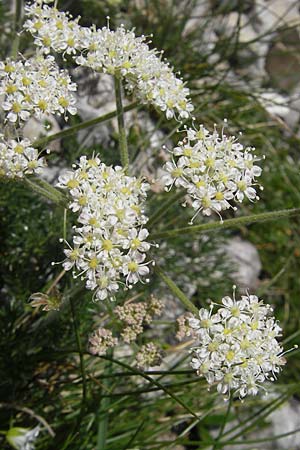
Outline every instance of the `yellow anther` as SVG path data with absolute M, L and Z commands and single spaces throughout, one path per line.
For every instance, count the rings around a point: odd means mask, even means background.
M 79 184 L 78 180 L 74 179 L 70 179 L 67 183 L 67 186 L 69 189 L 73 189 L 79 186 Z
M 96 268 L 98 264 L 97 258 L 95 257 L 91 259 L 89 263 L 89 267 L 92 269 L 96 269 Z
M 128 264 L 128 270 L 131 272 L 136 272 L 138 269 L 138 264 L 136 262 L 132 261 Z

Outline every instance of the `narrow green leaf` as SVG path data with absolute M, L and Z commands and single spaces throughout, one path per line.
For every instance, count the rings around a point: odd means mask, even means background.
M 199 311 L 197 307 L 191 302 L 181 290 L 164 272 L 156 265 L 154 269 L 155 271 L 165 283 L 169 288 L 174 295 L 181 301 L 186 308 L 194 314 L 198 316 Z
M 128 365 L 125 363 L 118 360 L 116 360 L 107 356 L 101 355 L 100 358 L 105 359 L 123 367 L 127 369 L 133 373 L 140 376 L 148 381 L 153 384 L 157 386 L 162 390 L 177 403 L 183 407 L 187 412 L 200 421 L 201 419 L 194 411 L 179 398 L 174 394 L 171 392 L 163 385 L 148 375 L 137 369 Z
M 105 450 L 108 426 L 108 416 L 109 412 L 108 411 L 110 404 L 110 395 L 106 395 L 102 397 L 98 413 L 99 417 L 97 440 L 97 445 L 96 450 Z M 112 364 L 111 360 L 108 360 L 105 370 L 105 374 L 110 375 L 112 372 Z M 103 389 L 108 391 L 110 383 L 109 378 L 105 378 L 103 382 Z M 101 410 L 105 411 L 103 415 L 100 416 Z

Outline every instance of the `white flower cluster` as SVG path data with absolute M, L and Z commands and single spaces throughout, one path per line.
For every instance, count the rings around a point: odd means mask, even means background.
M 185 86 L 182 80 L 176 77 L 169 65 L 161 59 L 161 53 L 158 57 L 158 50 L 150 50 L 145 37 L 146 36 L 136 37 L 134 31 L 130 30 L 126 30 L 121 26 L 114 31 L 105 27 L 97 31 L 87 29 L 84 44 L 88 51 L 81 54 L 75 61 L 80 65 L 90 67 L 97 71 L 102 71 L 110 74 L 124 77 L 126 81 L 126 87 L 130 92 L 134 92 L 140 101 L 146 104 L 150 103 L 165 113 L 167 118 L 169 119 L 177 115 L 181 118 L 188 118 L 190 113 L 193 109 L 192 103 L 188 100 L 189 90 Z
M 38 1 L 25 6 L 25 13 L 29 18 L 24 24 L 24 29 L 30 32 L 35 38 L 34 42 L 44 53 L 48 54 L 52 50 L 58 53 L 65 53 L 71 55 L 76 54 L 78 50 L 82 48 L 81 42 L 82 40 L 83 27 L 78 24 L 79 18 L 75 19 L 68 13 L 62 12 L 53 7 Z M 47 3 L 54 3 L 51 1 Z
M 107 167 L 97 156 L 91 159 L 81 156 L 77 169 L 67 172 L 59 178 L 58 186 L 69 190 L 72 198 L 70 209 L 79 213 L 78 221 L 80 226 L 75 227 L 76 234 L 73 238 L 74 247 L 65 250 L 66 260 L 63 265 L 66 270 L 73 268 L 79 272 L 78 276 L 86 279 L 86 287 L 91 290 L 95 290 L 94 298 L 102 300 L 106 298 L 112 298 L 118 289 L 120 284 L 125 284 L 126 288 L 130 288 L 136 283 L 149 274 L 149 262 L 145 262 L 146 254 L 151 245 L 145 241 L 148 236 L 148 230 L 144 226 L 148 219 L 143 213 L 143 205 L 149 185 L 140 180 L 126 175 L 121 167 Z M 125 276 L 125 283 L 120 280 L 121 276 Z
M 72 92 L 76 90 L 76 84 L 72 83 L 67 71 L 59 69 L 53 57 L 49 55 L 46 57 L 38 53 L 33 57 L 23 61 L 16 61 L 8 59 L 4 62 L 0 62 L 0 95 L 5 96 L 1 106 L 5 112 L 7 120 L 13 123 L 28 120 L 32 114 L 39 119 L 44 114 L 65 114 L 68 112 L 72 114 L 76 114 L 75 99 Z
M 255 187 L 255 179 L 261 175 L 261 168 L 255 164 L 259 159 L 252 154 L 254 148 L 250 147 L 244 148 L 233 135 L 229 137 L 222 132 L 221 137 L 215 128 L 212 134 L 200 124 L 199 130 L 188 128 L 185 137 L 172 152 L 176 160 L 169 161 L 164 165 L 167 173 L 164 177 L 164 183 L 168 191 L 174 185 L 178 187 L 185 187 L 192 201 L 192 205 L 196 212 L 192 220 L 201 212 L 205 215 L 210 215 L 213 211 L 217 213 L 232 207 L 230 201 L 242 202 L 246 196 L 251 201 L 258 199 Z
M 224 394 L 229 394 L 233 392 L 243 399 L 247 394 L 256 395 L 265 381 L 273 381 L 283 365 L 287 362 L 283 356 L 283 349 L 276 338 L 281 336 L 281 329 L 273 316 L 271 316 L 272 308 L 259 300 L 257 296 L 251 295 L 242 296 L 240 300 L 236 300 L 234 294 L 233 299 L 229 296 L 222 298 L 222 305 L 217 305 L 218 311 L 213 314 L 214 305 L 209 310 L 202 308 L 199 312 L 199 318 L 189 318 L 189 323 L 199 343 L 193 350 L 194 354 L 191 364 L 197 371 L 199 375 L 204 376 L 210 385 L 216 383 L 218 392 Z
M 44 158 L 39 158 L 38 151 L 32 145 L 29 139 L 18 140 L 6 140 L 3 135 L 0 135 L 0 177 L 16 178 L 20 178 L 27 174 L 40 173 L 45 166 Z
M 168 119 L 177 116 L 181 119 L 188 118 L 194 107 L 188 98 L 189 92 L 180 78 L 176 77 L 168 63 L 162 60 L 161 53 L 154 49 L 150 49 L 145 36 L 136 37 L 134 31 L 128 31 L 122 26 L 113 31 L 106 27 L 97 30 L 92 28 L 82 27 L 78 24 L 78 20 L 73 20 L 71 16 L 47 5 L 41 6 L 35 3 L 27 7 L 26 11 L 29 18 L 23 26 L 35 36 L 35 42 L 45 53 L 49 53 L 51 49 L 55 51 L 69 54 L 75 57 L 77 64 L 88 67 L 98 72 L 105 72 L 113 75 L 122 76 L 126 81 L 126 87 L 130 92 L 134 92 L 140 101 L 144 103 L 149 103 L 163 111 Z

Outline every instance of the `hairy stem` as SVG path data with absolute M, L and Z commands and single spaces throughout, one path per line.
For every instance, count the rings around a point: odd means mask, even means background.
M 74 134 L 83 129 L 85 129 L 107 121 L 117 116 L 118 112 L 116 110 L 111 112 L 90 120 L 85 121 L 81 123 L 70 127 L 54 134 L 47 136 L 36 141 L 32 144 L 36 148 L 43 148 L 49 143 L 55 140 L 64 138 Z M 134 102 L 128 105 L 123 109 L 124 113 L 134 109 L 138 106 L 138 102 Z
M 76 340 L 80 361 L 80 369 L 82 380 L 82 397 L 80 413 L 79 414 L 76 425 L 76 431 L 78 431 L 80 424 L 84 414 L 86 402 L 87 388 L 86 380 L 86 376 L 84 362 L 84 355 L 81 342 L 77 320 L 75 306 L 74 301 L 70 295 L 70 303 L 74 329 Z
M 219 433 L 214 445 L 213 446 L 212 450 L 217 450 L 221 448 L 222 446 L 220 443 L 221 439 L 223 435 L 224 430 L 229 417 L 230 412 L 232 403 L 232 398 L 230 395 L 228 402 L 227 410 L 223 421 L 219 431 Z
M 115 92 L 116 104 L 117 114 L 119 133 L 119 146 L 121 161 L 121 163 L 124 168 L 126 173 L 128 171 L 129 163 L 129 158 L 125 127 L 124 116 L 124 110 L 122 102 L 122 87 L 121 78 L 115 75 Z
M 14 32 L 14 38 L 12 44 L 11 50 L 11 54 L 12 58 L 16 58 L 18 54 L 20 41 L 19 31 L 21 26 L 23 7 L 23 0 L 15 0 L 15 11 Z
M 56 204 L 62 206 L 66 206 L 67 204 L 67 197 L 57 189 L 44 180 L 34 177 L 26 178 L 28 177 L 24 178 L 25 183 L 30 187 L 30 189 L 46 198 Z
M 167 239 L 174 238 L 178 236 L 190 234 L 197 234 L 205 232 L 209 232 L 214 230 L 218 230 L 230 228 L 236 228 L 244 225 L 266 221 L 292 217 L 295 216 L 300 215 L 300 208 L 293 208 L 285 210 L 280 210 L 269 212 L 256 214 L 230 219 L 224 220 L 223 222 L 219 221 L 213 222 L 170 230 L 154 233 L 150 235 L 149 239 Z
M 108 425 L 108 411 L 110 403 L 110 395 L 106 395 L 106 391 L 101 399 L 99 410 L 99 416 L 102 410 L 107 412 L 100 418 L 98 426 L 97 443 L 96 450 L 104 450 L 106 445 L 106 441 Z M 103 374 L 110 376 L 112 373 L 112 369 L 113 369 L 111 361 L 107 361 L 105 369 Z M 109 388 L 111 383 L 108 377 L 102 381 L 103 389 L 109 392 Z M 108 356 L 113 357 L 112 349 L 108 354 Z

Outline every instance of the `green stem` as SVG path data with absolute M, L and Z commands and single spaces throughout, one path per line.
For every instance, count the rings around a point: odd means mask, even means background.
M 291 431 L 273 436 L 268 438 L 254 439 L 243 441 L 244 440 L 237 441 L 231 440 L 219 442 L 223 449 L 227 446 L 240 446 L 240 449 L 244 448 L 243 445 L 250 445 L 267 442 L 274 442 L 285 437 L 290 436 L 297 433 L 300 433 L 300 428 L 297 428 Z M 184 444 L 191 446 L 192 445 L 197 446 L 197 450 L 201 450 L 209 446 L 214 444 L 214 441 L 210 439 L 202 440 L 197 440 L 197 441 L 189 439 L 182 439 L 178 438 L 174 441 L 156 441 L 155 448 L 160 448 L 165 449 L 167 444 L 175 445 L 173 443 L 185 445 Z M 145 444 L 142 449 L 145 450 L 146 448 L 153 449 L 153 444 Z
M 12 58 L 16 58 L 19 50 L 19 46 L 20 40 L 19 32 L 21 25 L 22 18 L 23 4 L 23 0 L 16 0 L 15 20 L 14 25 L 14 33 L 15 35 L 12 44 L 11 50 L 11 54 Z
M 80 412 L 77 421 L 75 428 L 75 431 L 78 431 L 85 410 L 87 391 L 86 376 L 84 362 L 84 355 L 80 338 L 76 315 L 75 305 L 73 300 L 70 295 L 70 303 L 74 329 L 76 340 L 80 361 L 80 369 L 82 380 L 82 399 Z
M 197 316 L 198 316 L 199 311 L 197 307 L 191 302 L 181 290 L 157 265 L 154 268 L 155 271 L 159 276 L 165 283 L 169 288 L 174 295 L 178 298 L 187 309 Z
M 64 211 L 63 224 L 63 238 L 65 242 L 67 238 L 67 213 L 68 211 L 65 207 Z
M 25 177 L 27 178 L 24 178 L 25 183 L 30 187 L 30 189 L 57 204 L 61 206 L 66 206 L 67 204 L 67 197 L 57 189 L 44 180 L 37 178 L 33 177 L 29 178 Z
M 100 404 L 99 413 L 99 417 L 102 409 L 103 411 L 107 412 L 100 418 L 98 426 L 97 443 L 96 450 L 104 450 L 106 445 L 106 441 L 108 425 L 108 411 L 110 403 L 110 394 L 108 395 L 105 393 L 102 397 Z M 112 366 L 112 361 L 107 361 L 106 366 L 104 371 L 105 375 L 111 375 L 113 367 Z M 109 378 L 103 379 L 103 389 L 108 391 L 111 384 Z M 112 350 L 108 356 L 113 356 Z
M 116 104 L 117 114 L 119 133 L 119 147 L 122 166 L 123 166 L 126 172 L 128 171 L 129 163 L 129 158 L 125 127 L 124 116 L 124 110 L 122 102 L 122 87 L 121 78 L 116 75 L 114 81 L 115 79 L 115 92 Z
M 295 216 L 300 215 L 300 208 L 291 208 L 293 209 L 281 210 L 264 213 L 255 214 L 247 216 L 224 220 L 223 222 L 219 221 L 213 222 L 170 230 L 154 233 L 149 236 L 149 239 L 155 240 L 156 239 L 167 239 L 174 238 L 178 236 L 190 234 L 197 234 L 205 232 L 209 232 L 214 230 L 218 230 L 230 228 L 237 228 L 244 225 L 278 219 L 287 218 Z
M 234 427 L 223 434 L 223 439 L 227 434 L 231 435 L 235 430 L 237 431 L 234 435 L 227 438 L 230 440 L 234 440 L 249 433 L 251 430 L 255 430 L 258 424 L 260 423 L 274 411 L 276 410 L 290 398 L 293 393 L 291 389 L 288 393 L 282 394 L 279 398 L 274 400 L 271 405 L 267 405 L 261 414 L 253 414 L 250 421 L 248 418 L 240 423 L 235 427 Z M 243 424 L 246 426 L 242 429 Z
M 226 413 L 224 419 L 220 428 L 218 436 L 212 449 L 213 450 L 218 450 L 216 449 L 220 448 L 220 443 L 225 427 L 228 420 L 231 408 L 232 402 L 232 398 L 231 395 L 228 401 L 228 405 Z
M 161 389 L 162 390 L 169 396 L 179 404 L 188 412 L 199 421 L 202 419 L 195 412 L 178 397 L 163 385 L 153 378 L 139 370 L 135 368 L 130 366 L 123 362 L 119 360 L 111 358 L 107 356 L 101 355 L 98 356 L 103 359 L 109 360 L 113 363 L 118 365 L 126 369 L 135 374 L 140 376 Z
M 147 419 L 143 419 L 141 423 L 139 425 L 135 431 L 133 435 L 130 439 L 129 441 L 122 450 L 126 450 L 130 449 L 133 443 L 141 430 L 145 424 L 146 420 Z
M 276 435 L 274 435 L 270 438 L 265 438 L 248 440 L 248 439 L 244 441 L 233 441 L 229 440 L 227 441 L 221 442 L 222 446 L 224 447 L 228 445 L 243 445 L 247 444 L 248 445 L 266 442 L 275 442 L 275 441 L 283 438 L 300 432 L 300 428 L 297 428 L 293 430 L 288 432 Z
M 57 133 L 47 136 L 36 141 L 33 144 L 34 147 L 43 148 L 49 143 L 55 140 L 64 138 L 71 135 L 76 133 L 79 131 L 96 125 L 107 121 L 117 116 L 118 112 L 116 110 L 91 120 L 85 121 L 79 124 L 70 127 Z M 138 105 L 137 101 L 132 103 L 123 108 L 124 113 L 136 108 Z
M 162 390 L 162 388 L 158 387 L 152 387 L 154 388 L 149 388 L 133 390 L 123 391 L 117 393 L 109 394 L 105 395 L 104 393 L 103 398 L 107 397 L 111 398 L 128 396 L 134 396 L 139 395 L 145 393 L 153 392 L 157 392 Z M 176 383 L 169 383 L 164 385 L 164 388 L 172 389 L 178 387 L 182 386 L 186 386 L 190 384 L 195 384 L 195 383 L 199 384 L 199 377 L 192 379 L 186 379 Z M 207 389 L 206 387 L 203 389 Z

